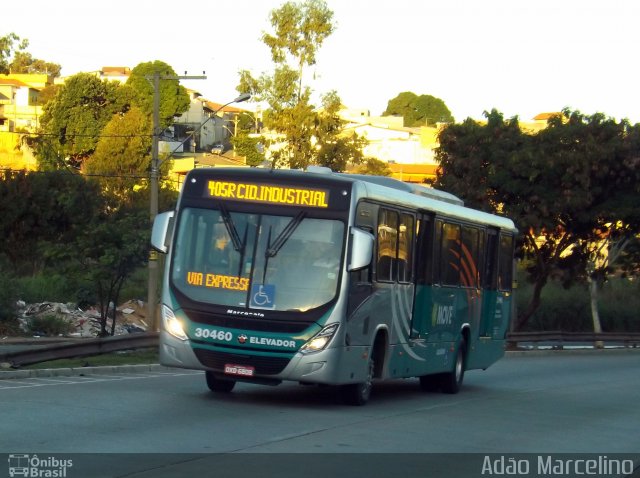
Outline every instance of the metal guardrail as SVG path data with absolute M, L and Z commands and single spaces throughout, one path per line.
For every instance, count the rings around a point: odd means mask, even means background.
M 60 359 L 81 357 L 134 349 L 158 347 L 159 337 L 158 332 L 145 332 L 121 336 L 80 340 L 69 343 L 65 343 L 33 347 L 27 350 L 17 351 L 0 354 L 0 364 L 6 367 L 16 367 Z
M 520 343 L 531 343 L 538 344 L 541 342 L 556 342 L 559 349 L 566 343 L 589 343 L 620 344 L 626 347 L 631 347 L 635 348 L 640 346 L 640 333 L 629 333 L 605 332 L 601 333 L 587 332 L 540 331 L 542 332 L 511 332 L 507 334 L 507 345 L 508 349 L 516 349 Z
M 156 332 L 146 332 L 112 337 L 80 340 L 69 343 L 56 344 L 33 347 L 27 350 L 18 351 L 0 354 L 0 366 L 15 368 L 26 365 L 67 358 L 75 358 L 133 349 L 158 347 L 160 335 Z M 607 333 L 544 331 L 542 332 L 512 332 L 507 335 L 507 348 L 512 350 L 517 348 L 518 344 L 527 343 L 553 342 L 557 344 L 556 348 L 562 348 L 565 343 L 592 343 L 621 344 L 625 347 L 640 347 L 640 333 Z

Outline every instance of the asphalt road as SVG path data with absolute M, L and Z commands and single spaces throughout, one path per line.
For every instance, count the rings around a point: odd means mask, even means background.
M 463 389 L 458 395 L 421 392 L 417 380 L 402 380 L 376 384 L 370 403 L 363 407 L 344 406 L 333 388 L 285 384 L 275 387 L 238 384 L 231 394 L 220 396 L 208 392 L 202 372 L 175 370 L 141 373 L 0 380 L 0 454 L 37 453 L 40 457 L 73 455 L 76 465 L 66 476 L 246 476 L 271 476 L 263 460 L 268 456 L 277 476 L 289 476 L 283 470 L 299 472 L 305 476 L 324 476 L 325 466 L 337 477 L 345 464 L 353 477 L 356 471 L 367 471 L 366 476 L 389 476 L 386 468 L 400 460 L 399 476 L 445 476 L 424 471 L 447 470 L 446 476 L 480 476 L 485 455 L 537 457 L 542 454 L 574 454 L 604 458 L 630 453 L 636 464 L 640 449 L 640 351 L 607 352 L 593 351 L 581 354 L 564 353 L 507 357 L 486 371 L 467 372 Z M 467 469 L 452 475 L 451 468 L 466 463 Z M 226 475 L 222 470 L 233 469 L 233 474 Z M 218 470 L 211 474 L 202 470 Z

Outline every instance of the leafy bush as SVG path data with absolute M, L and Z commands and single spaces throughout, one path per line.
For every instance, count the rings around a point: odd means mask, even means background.
M 35 303 L 47 301 L 58 302 L 76 302 L 76 288 L 74 279 L 67 276 L 56 273 L 42 272 L 35 275 L 20 278 L 16 281 L 19 295 L 19 298 L 27 303 Z
M 542 291 L 541 305 L 531 318 L 525 329 L 531 331 L 549 330 L 576 331 L 582 332 L 593 331 L 593 324 L 591 312 L 589 291 L 586 285 L 575 285 L 568 289 L 563 288 L 558 282 L 550 281 Z M 599 297 L 599 310 L 602 328 L 606 332 L 631 332 L 640 331 L 640 316 L 638 312 L 640 308 L 640 283 L 627 279 L 613 278 L 604 284 Z M 517 307 L 521 309 L 525 308 L 530 299 L 532 291 L 532 285 L 521 282 L 516 294 Z
M 14 278 L 7 271 L 0 267 L 0 322 L 6 322 L 15 321 L 15 317 L 17 296 L 17 289 Z
M 43 316 L 38 316 L 28 319 L 27 324 L 27 329 L 28 333 L 35 335 L 35 334 L 49 336 L 67 335 L 74 331 L 74 326 L 64 318 L 53 315 L 47 315 Z
M 605 283 L 602 292 L 600 300 L 600 313 L 603 331 L 617 331 L 640 332 L 640 281 L 620 278 L 616 278 Z
M 138 268 L 124 281 L 120 296 L 123 300 L 136 299 L 147 300 L 148 288 L 148 270 L 146 266 Z M 158 261 L 159 271 L 159 277 L 162 277 L 162 270 L 163 261 Z

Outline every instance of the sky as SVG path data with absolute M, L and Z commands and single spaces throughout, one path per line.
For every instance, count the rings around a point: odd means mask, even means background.
M 559 111 L 566 107 L 587 114 L 601 113 L 614 118 L 640 122 L 640 61 L 640 3 L 636 0 L 438 0 L 325 0 L 334 15 L 336 30 L 324 43 L 305 80 L 318 95 L 335 90 L 347 107 L 369 110 L 373 116 L 383 113 L 389 100 L 405 91 L 441 98 L 458 121 L 483 118 L 483 113 L 495 108 L 507 118 L 515 116 L 526 122 L 538 113 Z M 98 71 L 104 66 L 135 66 L 141 62 L 163 60 L 180 75 L 207 75 L 207 79 L 181 82 L 213 102 L 225 103 L 237 96 L 238 71 L 245 69 L 256 75 L 273 71 L 269 51 L 260 39 L 262 33 L 270 30 L 269 13 L 286 2 L 282 0 L 193 0 L 183 3 L 172 0 L 120 0 L 100 1 L 54 0 L 35 0 L 7 4 L 0 22 L 0 37 L 12 32 L 29 41 L 28 51 L 36 58 L 62 65 L 63 77 L 83 71 Z M 241 106 L 254 109 L 250 102 Z

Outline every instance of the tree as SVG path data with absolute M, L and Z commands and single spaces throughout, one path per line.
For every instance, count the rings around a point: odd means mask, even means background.
M 41 90 L 37 100 L 38 105 L 42 106 L 49 102 L 49 101 L 54 99 L 61 85 L 57 84 L 47 85 Z
M 14 33 L 9 33 L 9 34 L 0 38 L 0 74 L 5 74 L 10 73 L 10 69 L 11 59 L 15 51 L 21 51 L 27 48 L 28 44 L 28 40 L 21 40 L 19 36 Z
M 154 92 L 153 77 L 156 73 L 160 76 L 159 87 L 159 95 L 160 103 L 159 110 L 161 127 L 165 128 L 171 125 L 175 117 L 188 110 L 190 104 L 190 100 L 185 88 L 179 84 L 176 73 L 171 66 L 161 61 L 157 60 L 138 64 L 133 68 L 126 84 L 133 90 L 135 104 L 139 106 L 144 113 L 152 118 Z
M 237 131 L 235 136 L 231 138 L 234 150 L 238 155 L 244 157 L 247 165 L 252 166 L 259 166 L 266 160 L 261 138 L 248 137 L 247 132 Z
M 138 107 L 134 106 L 126 113 L 114 115 L 104 128 L 94 153 L 85 161 L 85 170 L 88 175 L 97 176 L 104 192 L 116 199 L 118 203 L 126 204 L 130 202 L 135 185 L 147 177 L 151 162 L 151 155 L 152 129 L 151 118 Z
M 492 212 L 501 212 L 514 219 L 521 233 L 521 252 L 529 261 L 527 271 L 529 280 L 534 284 L 532 299 L 527 308 L 519 313 L 517 328 L 523 328 L 540 303 L 541 291 L 551 277 L 558 277 L 567 285 L 588 276 L 590 257 L 594 258 L 597 250 L 588 248 L 603 239 L 603 231 L 612 231 L 613 224 L 622 226 L 612 237 L 638 235 L 637 203 L 639 198 L 638 183 L 640 149 L 636 127 L 631 128 L 626 122 L 618 123 L 599 114 L 588 116 L 566 110 L 561 116 L 551 119 L 547 128 L 534 135 L 525 134 L 519 129 L 517 117 L 505 122 L 501 114 L 494 110 L 488 114 L 485 126 L 469 119 L 460 125 L 449 125 L 439 134 L 440 146 L 436 153 L 440 166 L 435 185 L 462 197 L 468 205 Z
M 387 108 L 382 115 L 396 115 L 404 117 L 404 126 L 408 127 L 430 125 L 434 125 L 437 123 L 452 123 L 454 119 L 450 111 L 443 100 L 430 95 L 417 95 L 411 92 L 402 92 L 388 102 Z
M 311 103 L 312 89 L 304 84 L 305 69 L 315 64 L 317 53 L 325 40 L 334 30 L 333 13 L 323 0 L 307 0 L 302 3 L 287 2 L 278 9 L 272 11 L 269 18 L 274 32 L 263 34 L 262 41 L 269 47 L 275 67 L 272 74 L 264 73 L 255 79 L 247 70 L 240 71 L 240 80 L 237 90 L 241 93 L 251 93 L 254 100 L 267 102 L 269 106 L 264 115 L 265 127 L 277 133 L 280 138 L 271 142 L 270 156 L 275 167 L 305 168 L 309 164 L 328 164 L 343 170 L 346 160 L 357 160 L 361 154 L 356 150 L 363 142 L 341 137 L 342 125 L 334 108 L 320 111 Z M 330 93 L 327 101 L 333 105 L 339 105 L 339 98 L 336 93 Z M 332 159 L 331 154 L 339 155 Z
M 15 33 L 11 33 L 3 37 L 0 37 L 0 73 L 41 73 L 51 75 L 55 77 L 60 77 L 61 65 L 34 58 L 31 54 L 25 51 L 29 44 L 27 39 L 22 40 Z
M 362 150 L 368 141 L 354 133 L 348 133 L 343 130 L 344 121 L 337 115 L 341 106 L 340 99 L 334 90 L 323 96 L 323 110 L 318 114 L 315 132 L 316 163 L 321 166 L 330 167 L 333 171 L 344 172 L 349 165 L 358 165 L 365 159 Z
M 549 135 L 559 144 L 553 152 L 557 162 L 561 161 L 559 157 L 568 158 L 565 176 L 571 176 L 583 190 L 573 187 L 572 200 L 577 203 L 576 211 L 571 220 L 576 242 L 573 246 L 572 255 L 580 259 L 581 267 L 577 273 L 578 279 L 586 281 L 589 285 L 592 319 L 595 332 L 602 332 L 599 313 L 599 296 L 602 286 L 628 247 L 635 242 L 640 231 L 640 211 L 637 206 L 640 199 L 640 125 L 631 126 L 627 121 L 618 122 L 599 113 L 589 116 L 574 111 L 564 110 L 564 118 L 554 118 L 544 133 Z
M 71 244 L 76 234 L 85 227 L 96 210 L 99 197 L 98 191 L 81 176 L 63 171 L 42 173 L 6 173 L 0 183 L 0 234 L 3 238 L 0 244 L 0 255 L 5 255 L 16 274 L 34 274 L 42 270 L 47 263 L 58 260 L 57 244 Z
M 29 52 L 16 52 L 13 60 L 10 65 L 10 69 L 12 73 L 39 74 L 46 74 L 55 77 L 60 77 L 61 65 L 34 58 Z
M 333 32 L 335 28 L 333 21 L 333 13 L 323 0 L 307 0 L 302 3 L 287 2 L 278 9 L 270 11 L 270 22 L 275 31 L 271 34 L 265 32 L 262 37 L 263 42 L 270 48 L 273 62 L 277 64 L 287 64 L 287 56 L 292 58 L 297 67 L 297 97 L 301 99 L 303 88 L 303 76 L 304 68 L 315 64 L 317 52 L 324 42 Z
M 70 270 L 84 278 L 94 290 L 98 299 L 98 306 L 100 313 L 100 336 L 114 335 L 116 320 L 116 306 L 119 300 L 120 292 L 125 281 L 136 269 L 143 265 L 148 255 L 149 231 L 150 227 L 148 214 L 146 210 L 124 207 L 114 213 L 97 215 L 91 226 L 84 229 L 78 236 L 73 248 L 69 250 L 70 258 L 75 258 Z
M 130 98 L 117 82 L 103 81 L 89 73 L 79 73 L 69 78 L 57 91 L 54 98 L 44 106 L 41 125 L 45 134 L 35 147 L 40 161 L 58 167 L 80 168 L 85 160 L 94 152 L 104 126 L 111 120 L 113 114 L 126 112 L 130 104 Z

